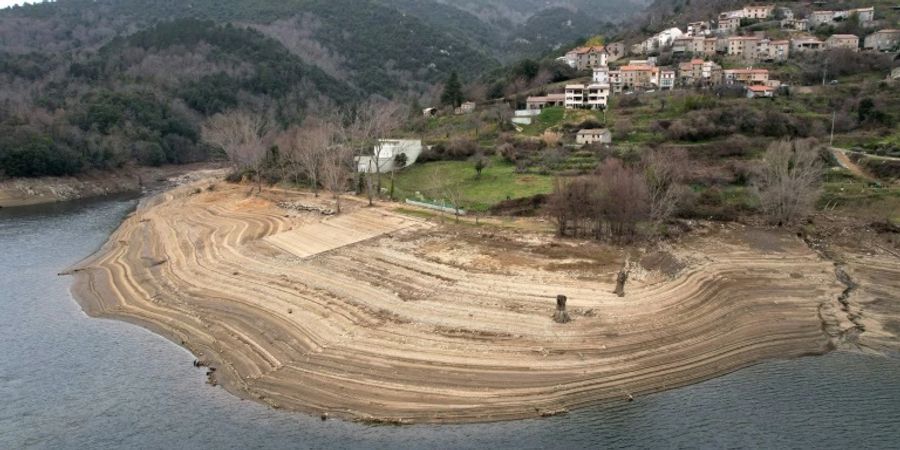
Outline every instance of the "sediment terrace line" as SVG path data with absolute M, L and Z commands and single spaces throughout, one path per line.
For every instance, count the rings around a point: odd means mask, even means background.
M 398 216 L 380 208 L 350 208 L 345 216 L 326 219 L 311 214 L 286 216 L 276 205 L 288 193 L 264 192 L 262 196 L 247 196 L 245 188 L 220 183 L 213 192 L 188 186 L 146 203 L 123 223 L 102 250 L 79 266 L 73 292 L 88 313 L 138 322 L 185 346 L 216 370 L 215 379 L 233 394 L 283 408 L 355 419 L 377 418 L 421 422 L 467 422 L 531 417 L 704 380 L 768 358 L 781 358 L 827 351 L 830 338 L 823 333 L 819 306 L 835 300 L 844 287 L 835 279 L 833 267 L 787 233 L 780 235 L 779 250 L 756 249 L 729 236 L 709 235 L 679 249 L 695 262 L 671 280 L 629 283 L 625 299 L 612 294 L 615 273 L 587 277 L 543 269 L 554 261 L 531 253 L 534 265 L 492 272 L 504 255 L 521 249 L 498 250 L 460 237 L 466 228 L 449 229 Z M 575 320 L 562 326 L 551 321 L 556 294 L 567 294 Z M 458 265 L 445 253 L 454 249 L 478 256 Z M 302 258 L 315 257 L 302 263 L 282 257 L 281 250 Z M 387 237 L 402 229 L 402 240 Z M 594 310 L 590 316 L 573 313 Z
M 379 210 L 369 209 L 361 209 L 354 212 L 289 231 L 266 237 L 264 240 L 289 253 L 301 258 L 306 258 L 380 236 L 384 234 L 422 225 L 420 221 Z

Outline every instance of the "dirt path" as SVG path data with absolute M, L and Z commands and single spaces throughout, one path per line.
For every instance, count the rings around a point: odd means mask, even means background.
M 832 146 L 831 151 L 834 156 L 841 167 L 848 170 L 854 175 L 862 179 L 870 181 L 874 181 L 875 179 L 864 171 L 847 156 L 845 149 L 833 147 Z
M 100 252 L 76 267 L 73 292 L 89 315 L 135 321 L 190 349 L 203 363 L 215 368 L 210 377 L 234 394 L 281 408 L 352 419 L 386 423 L 490 421 L 558 414 L 570 409 L 698 382 L 767 359 L 822 353 L 834 347 L 847 318 L 838 300 L 845 287 L 835 277 L 834 267 L 791 234 L 717 226 L 633 267 L 624 299 L 612 294 L 616 274 L 625 258 L 620 250 L 588 242 L 556 241 L 545 234 L 461 225 L 428 223 L 388 227 L 387 233 L 322 251 L 316 234 L 322 215 L 278 209 L 277 202 L 298 197 L 282 190 L 249 197 L 245 188 L 209 181 L 177 189 L 147 202 L 123 223 Z M 340 222 L 328 229 L 372 230 L 372 211 L 350 201 Z M 557 294 L 567 295 L 572 322 L 560 325 L 551 320 Z M 301 201 L 329 205 L 308 195 Z M 392 215 L 389 209 L 377 208 L 378 214 Z M 282 248 L 299 249 L 305 258 Z M 266 239 L 278 235 L 276 246 Z

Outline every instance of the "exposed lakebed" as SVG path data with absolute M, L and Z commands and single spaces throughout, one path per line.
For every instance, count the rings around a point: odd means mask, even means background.
M 308 447 L 327 448 L 472 447 L 556 448 L 577 446 L 628 447 L 794 447 L 843 448 L 849 447 L 895 448 L 900 438 L 900 359 L 840 352 L 818 357 L 764 363 L 713 380 L 619 404 L 583 409 L 559 417 L 486 424 L 394 427 L 368 426 L 277 411 L 255 403 L 239 400 L 221 389 L 205 385 L 205 372 L 192 366 L 193 356 L 176 345 L 144 329 L 122 322 L 86 318 L 69 294 L 71 279 L 56 274 L 97 249 L 134 205 L 133 200 L 108 200 L 16 210 L 0 210 L 0 396 L 0 448 L 94 448 L 117 447 L 173 448 L 269 448 Z

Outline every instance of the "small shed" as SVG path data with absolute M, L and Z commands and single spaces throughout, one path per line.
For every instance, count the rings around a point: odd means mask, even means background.
M 747 87 L 747 98 L 769 98 L 774 97 L 775 88 L 771 86 L 761 86 L 756 85 Z
M 604 144 L 612 144 L 612 133 L 607 129 L 582 129 L 577 132 L 576 137 L 576 143 L 580 145 L 585 145 L 597 143 Z

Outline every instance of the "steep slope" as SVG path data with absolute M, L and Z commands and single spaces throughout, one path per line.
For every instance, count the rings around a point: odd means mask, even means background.
M 450 28 L 436 29 L 411 14 L 402 14 L 375 1 L 363 0 L 269 0 L 239 1 L 196 0 L 188 3 L 178 0 L 65 0 L 58 2 L 11 9 L 0 13 L 0 50 L 21 53 L 44 50 L 62 52 L 96 48 L 119 34 L 131 33 L 161 20 L 192 18 L 263 26 L 300 17 L 305 20 L 292 22 L 296 25 L 294 30 L 328 51 L 341 65 L 336 69 L 361 90 L 387 95 L 421 87 L 420 82 L 429 83 L 442 79 L 451 71 L 455 70 L 465 75 L 473 75 L 497 64 L 493 59 L 470 47 L 468 39 L 449 34 Z M 283 34 L 273 33 L 272 37 L 283 41 Z M 316 60 L 306 61 L 316 66 Z
M 0 176 L 68 175 L 95 168 L 108 169 L 136 161 L 141 164 L 183 163 L 204 159 L 210 152 L 199 140 L 200 123 L 208 116 L 236 107 L 271 112 L 282 125 L 301 120 L 311 107 L 325 102 L 348 105 L 373 95 L 401 98 L 409 94 L 421 95 L 454 71 L 469 79 L 498 65 L 495 60 L 469 45 L 472 41 L 432 27 L 416 17 L 368 0 L 213 1 L 147 0 L 64 0 L 0 11 Z

